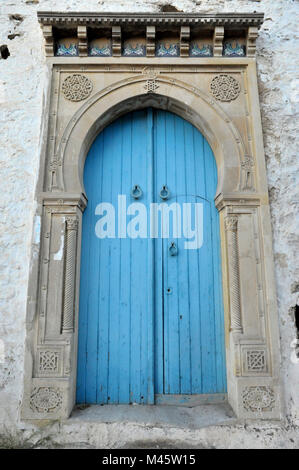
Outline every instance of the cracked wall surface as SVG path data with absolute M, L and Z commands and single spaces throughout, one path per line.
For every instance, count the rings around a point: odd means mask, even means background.
M 298 2 L 291 0 L 233 0 L 171 1 L 155 0 L 149 1 L 117 0 L 105 1 L 89 0 L 88 7 L 78 0 L 63 2 L 56 0 L 2 0 L 0 10 L 0 46 L 7 46 L 10 55 L 0 59 L 0 178 L 2 191 L 0 229 L 0 339 L 2 343 L 0 350 L 0 427 L 30 431 L 30 426 L 22 424 L 19 419 L 19 407 L 23 384 L 23 364 L 27 286 L 30 269 L 30 251 L 37 257 L 39 241 L 39 222 L 35 215 L 34 193 L 37 179 L 42 142 L 45 134 L 46 120 L 45 112 L 49 80 L 44 54 L 42 33 L 36 17 L 37 10 L 77 11 L 81 10 L 127 12 L 159 12 L 163 6 L 169 5 L 183 12 L 265 12 L 265 19 L 257 41 L 257 66 L 271 210 L 282 356 L 281 363 L 281 375 L 284 391 L 286 420 L 283 425 L 263 424 L 257 433 L 254 427 L 241 428 L 230 426 L 221 429 L 217 427 L 190 433 L 173 428 L 169 435 L 174 443 L 190 439 L 194 445 L 203 439 L 207 447 L 267 446 L 287 447 L 298 446 L 298 433 L 295 428 L 299 423 L 299 365 L 295 353 L 295 339 L 294 306 L 299 303 L 298 220 L 298 157 L 295 140 L 298 117 L 298 60 L 296 56 L 296 41 Z M 91 437 L 91 424 L 84 426 L 84 437 L 74 423 L 62 426 L 54 432 L 60 445 L 109 446 L 109 439 L 117 441 L 120 431 L 113 425 L 97 425 L 97 439 Z M 143 440 L 164 439 L 162 429 L 154 428 L 147 433 L 132 425 L 132 435 L 128 430 L 128 438 L 119 440 L 120 445 L 124 447 L 141 433 Z M 43 433 L 37 432 L 38 440 Z

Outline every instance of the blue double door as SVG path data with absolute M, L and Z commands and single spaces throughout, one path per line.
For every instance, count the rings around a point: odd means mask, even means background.
M 153 403 L 171 398 L 180 400 L 184 396 L 226 392 L 223 311 L 221 292 L 220 244 L 218 214 L 213 201 L 217 184 L 217 169 L 211 148 L 200 132 L 185 120 L 169 112 L 149 108 L 124 115 L 102 131 L 91 147 L 85 163 L 84 184 L 89 203 L 83 217 L 80 292 L 77 397 L 77 403 Z

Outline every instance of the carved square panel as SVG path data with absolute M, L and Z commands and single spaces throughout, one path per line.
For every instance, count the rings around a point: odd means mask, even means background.
M 258 375 L 262 374 L 265 375 L 269 372 L 268 367 L 267 351 L 265 346 L 255 345 L 242 346 L 242 375 Z
M 61 376 L 62 372 L 62 352 L 61 348 L 54 347 L 45 347 L 41 348 L 38 348 L 37 352 L 36 363 L 36 375 L 45 377 L 52 376 Z

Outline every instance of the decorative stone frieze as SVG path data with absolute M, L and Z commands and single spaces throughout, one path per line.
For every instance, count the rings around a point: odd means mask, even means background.
M 146 45 L 146 56 L 151 57 L 156 56 L 161 57 L 174 56 L 188 57 L 190 48 L 190 38 L 197 35 L 200 30 L 207 40 L 213 35 L 213 56 L 218 57 L 224 55 L 233 56 L 239 56 L 239 53 L 226 53 L 223 47 L 223 39 L 226 32 L 238 27 L 239 40 L 246 42 L 250 57 L 254 55 L 256 32 L 262 23 L 263 15 L 255 13 L 238 15 L 233 13 L 215 14 L 156 13 L 140 14 L 117 14 L 79 13 L 73 12 L 66 15 L 60 13 L 38 12 L 39 22 L 44 26 L 44 34 L 46 41 L 47 55 L 54 55 L 54 50 L 52 46 L 56 41 L 58 45 L 58 56 L 68 56 L 77 55 L 78 51 L 80 56 L 86 56 L 88 48 L 88 31 L 101 37 L 101 29 L 106 36 L 108 30 L 112 43 L 112 53 L 115 57 L 122 55 L 122 30 L 128 30 L 132 38 L 137 34 L 144 37 Z M 166 49 L 156 33 L 159 29 L 173 37 L 174 26 L 180 31 L 177 40 Z M 91 44 L 89 48 L 92 57 L 108 56 L 109 47 L 99 48 Z M 196 46 L 190 56 L 203 57 L 210 56 L 210 46 L 207 42 L 203 49 Z M 73 28 L 77 28 L 77 37 L 73 37 L 73 43 L 68 47 L 60 43 L 60 39 L 73 33 Z M 243 53 L 247 49 L 242 46 L 238 49 Z M 123 56 L 134 56 L 124 53 L 127 48 L 123 48 Z M 53 31 L 55 27 L 55 37 L 53 37 Z M 132 26 L 135 30 L 132 36 Z
M 47 12 L 39 11 L 38 16 L 40 24 L 47 24 L 65 27 L 80 24 L 93 25 L 98 26 L 102 25 L 106 26 L 119 25 L 125 26 L 128 25 L 151 25 L 151 24 L 164 26 L 169 25 L 190 25 L 210 27 L 217 26 L 226 26 L 231 27 L 233 26 L 244 27 L 254 26 L 259 28 L 263 21 L 264 13 L 258 13 L 193 13 L 106 13 L 84 12 L 72 12 L 68 13 L 54 12 Z

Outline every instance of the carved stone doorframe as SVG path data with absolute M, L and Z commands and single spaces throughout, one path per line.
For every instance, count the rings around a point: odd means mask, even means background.
M 30 279 L 28 295 L 24 391 L 22 406 L 22 419 L 61 419 L 69 416 L 75 404 L 80 270 L 81 229 L 82 214 L 87 203 L 83 182 L 84 161 L 91 143 L 102 129 L 122 114 L 149 106 L 171 111 L 189 121 L 203 133 L 214 153 L 218 170 L 218 187 L 214 202 L 220 214 L 223 290 L 225 316 L 228 399 L 238 418 L 280 419 L 281 413 L 281 394 L 279 376 L 279 339 L 268 194 L 254 54 L 257 31 L 263 19 L 259 14 L 187 15 L 182 14 L 140 15 L 118 15 L 39 13 L 39 19 L 43 27 L 51 81 L 48 102 L 47 134 L 41 161 L 37 197 L 37 212 L 35 220 L 35 233 L 41 233 L 33 240 Z M 107 56 L 91 56 L 91 39 L 107 32 L 107 27 L 111 35 L 111 54 Z M 127 57 L 122 35 L 129 37 L 132 32 L 132 24 L 144 34 L 144 45 L 130 46 L 132 51 L 145 51 L 143 56 Z M 160 36 L 165 37 L 166 32 L 178 31 L 178 43 L 166 47 L 166 51 L 176 51 L 176 56 L 160 56 Z M 61 55 L 59 50 L 77 51 L 79 56 Z M 75 37 L 68 43 L 59 44 L 67 33 Z M 212 55 L 193 56 L 192 50 L 204 54 L 210 51 Z M 225 39 L 234 38 L 226 50 Z M 233 49 L 234 55 L 229 56 L 225 51 Z M 197 34 L 199 45 L 193 46 Z M 236 36 L 240 44 L 234 45 Z

